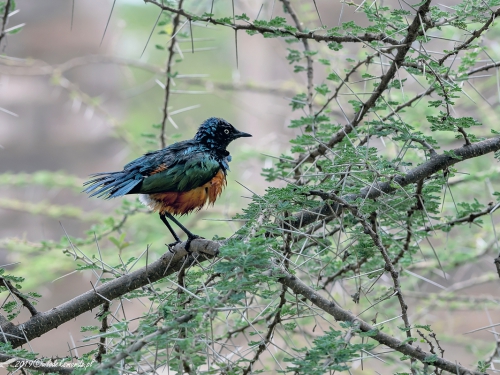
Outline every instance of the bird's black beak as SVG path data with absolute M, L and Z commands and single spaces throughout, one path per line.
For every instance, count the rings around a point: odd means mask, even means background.
M 251 134 L 239 131 L 234 135 L 235 140 L 236 138 L 245 137 L 252 137 L 252 135 Z

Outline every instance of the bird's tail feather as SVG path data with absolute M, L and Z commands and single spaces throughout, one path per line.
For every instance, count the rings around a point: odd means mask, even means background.
M 140 175 L 134 176 L 127 172 L 123 171 L 121 172 L 108 172 L 93 174 L 90 180 L 84 183 L 86 187 L 83 191 L 91 197 L 97 196 L 107 199 L 118 197 L 131 192 L 142 180 L 143 176 Z

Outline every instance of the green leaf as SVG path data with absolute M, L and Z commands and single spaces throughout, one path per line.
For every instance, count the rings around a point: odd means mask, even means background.
M 290 64 L 295 63 L 293 62 L 298 62 L 303 58 L 301 54 L 298 50 L 295 50 L 288 48 L 287 49 L 289 52 L 287 57 L 286 58 Z
M 243 15 L 235 15 L 235 19 L 237 20 L 248 21 L 251 19 L 246 15 L 246 13 L 241 14 Z
M 292 108 L 292 110 L 300 109 L 307 105 L 307 94 L 303 93 L 301 93 L 294 96 L 289 104 Z
M 326 84 L 321 84 L 321 85 L 314 87 L 315 91 L 324 96 L 325 96 L 331 91 Z
M 341 80 L 339 76 L 334 72 L 332 72 L 327 76 L 327 80 L 330 80 L 336 82 L 340 82 Z
M 329 49 L 336 51 L 338 51 L 342 49 L 343 47 L 343 45 L 339 43 L 335 42 L 329 42 L 327 45 Z
M 269 26 L 276 27 L 281 27 L 285 25 L 286 25 L 286 19 L 282 17 L 277 16 L 269 21 Z

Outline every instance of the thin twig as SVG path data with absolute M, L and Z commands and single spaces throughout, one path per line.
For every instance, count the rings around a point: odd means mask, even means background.
M 100 338 L 100 341 L 98 345 L 98 352 L 96 356 L 96 360 L 98 363 L 102 363 L 103 356 L 107 353 L 106 346 L 106 338 L 104 335 L 109 328 L 107 315 L 109 314 L 110 303 L 107 301 L 103 303 L 101 312 L 99 314 L 102 320 L 101 323 L 101 327 L 99 331 L 102 335 Z
M 39 313 L 33 305 L 24 294 L 20 292 L 17 288 L 14 287 L 10 281 L 5 279 L 4 277 L 0 277 L 0 282 L 4 284 L 4 286 L 8 289 L 10 293 L 14 294 L 29 311 L 32 316 L 39 314 Z
M 275 312 L 273 321 L 269 325 L 267 332 L 264 338 L 259 345 L 255 354 L 247 367 L 243 372 L 243 375 L 247 375 L 252 372 L 253 365 L 259 358 L 262 353 L 266 350 L 268 344 L 272 338 L 276 327 L 281 321 L 281 311 L 283 307 L 286 303 L 286 295 L 287 287 L 283 284 L 282 289 L 280 296 L 280 301 L 277 307 Z
M 310 53 L 311 51 L 309 44 L 309 40 L 306 38 L 301 39 L 304 49 L 304 55 L 306 59 L 307 65 L 307 100 L 309 112 L 309 116 L 313 114 L 313 110 L 312 106 L 313 102 L 313 77 L 314 73 L 313 66 L 313 61 Z M 285 10 L 289 13 L 293 20 L 298 31 L 303 33 L 303 29 L 300 21 L 289 0 L 280 0 L 283 4 Z
M 454 49 L 446 54 L 437 62 L 441 65 L 451 56 L 458 54 L 461 50 L 465 49 L 470 46 L 471 43 L 476 39 L 481 36 L 483 32 L 487 30 L 493 22 L 500 14 L 500 8 L 491 14 L 490 18 L 483 24 L 481 28 L 472 32 L 472 36 L 464 42 Z
M 189 20 L 192 21 L 207 23 L 228 27 L 234 30 L 245 30 L 256 31 L 263 35 L 269 33 L 281 36 L 292 37 L 299 39 L 306 39 L 324 42 L 350 43 L 371 42 L 377 41 L 391 45 L 400 45 L 399 41 L 390 37 L 383 33 L 376 34 L 372 33 L 368 33 L 358 36 L 342 36 L 320 35 L 313 32 L 295 32 L 285 28 L 281 28 L 256 25 L 252 23 L 241 24 L 227 23 L 219 21 L 211 17 L 200 17 L 187 12 L 184 9 L 176 8 L 160 3 L 154 0 L 145 0 L 146 3 L 151 3 L 163 9 L 183 16 Z
M 5 4 L 4 5 L 4 13 L 2 17 L 2 24 L 0 34 L 0 45 L 5 35 L 6 35 L 5 30 L 7 23 L 8 16 L 10 9 L 11 4 L 11 0 L 7 0 Z
M 181 13 L 177 12 L 173 20 L 172 35 L 168 49 L 168 57 L 165 72 L 166 79 L 165 86 L 165 96 L 163 108 L 162 112 L 163 116 L 161 124 L 161 129 L 160 138 L 161 148 L 166 148 L 166 124 L 169 117 L 168 108 L 171 91 L 172 73 L 172 69 L 174 53 L 174 49 L 177 42 L 176 35 L 177 34 L 180 22 Z M 183 0 L 180 0 L 178 4 L 178 10 L 182 10 Z

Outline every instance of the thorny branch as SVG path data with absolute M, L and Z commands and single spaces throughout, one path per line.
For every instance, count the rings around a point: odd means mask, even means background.
M 346 85 L 352 75 L 362 66 L 366 64 L 370 64 L 370 62 L 374 59 L 376 55 L 372 55 L 374 56 L 369 56 L 363 60 L 360 61 L 351 68 L 346 74 L 339 85 L 336 87 L 334 92 L 320 109 L 320 110 L 316 112 L 315 117 L 316 118 L 327 109 L 329 105 L 333 100 L 337 98 L 339 94 L 341 89 Z
M 307 286 L 294 276 L 285 274 L 280 274 L 279 282 L 291 289 L 296 293 L 305 297 L 313 303 L 332 316 L 338 321 L 356 322 L 361 330 L 365 332 L 371 331 L 377 333 L 371 338 L 389 347 L 419 360 L 424 363 L 426 358 L 431 354 L 422 350 L 403 343 L 397 339 L 389 335 L 383 333 L 357 317 L 353 314 L 343 309 L 336 304 L 318 295 L 315 290 Z M 194 312 L 175 319 L 171 325 L 161 328 L 147 336 L 141 338 L 107 362 L 101 365 L 96 369 L 86 374 L 93 375 L 98 373 L 98 371 L 110 368 L 121 360 L 139 350 L 160 335 L 172 331 L 180 324 L 187 322 L 196 316 Z M 470 374 L 479 375 L 481 373 L 467 369 L 455 363 L 439 358 L 434 363 L 435 367 L 459 374 Z M 193 246 L 199 241 L 193 242 Z
M 411 338 L 411 326 L 409 322 L 407 311 L 408 307 L 404 300 L 399 279 L 399 274 L 394 267 L 393 262 L 390 258 L 386 248 L 384 246 L 376 228 L 372 225 L 370 223 L 358 209 L 356 206 L 350 204 L 345 200 L 332 193 L 326 193 L 319 191 L 311 191 L 310 194 L 314 195 L 318 195 L 325 199 L 333 200 L 339 204 L 344 208 L 350 211 L 352 215 L 356 217 L 360 222 L 364 229 L 364 232 L 370 236 L 373 242 L 380 252 L 385 262 L 385 270 L 389 272 L 393 280 L 394 286 L 394 291 L 396 294 L 400 304 L 402 313 L 402 318 L 405 325 L 407 338 Z
M 187 270 L 185 265 L 178 271 L 177 278 L 177 282 L 178 286 L 177 293 L 179 301 L 182 301 L 185 297 L 185 293 L 184 291 L 186 287 L 186 274 Z M 179 356 L 182 367 L 183 368 L 179 367 L 179 372 L 184 373 L 191 374 L 192 370 L 187 358 L 182 349 L 178 346 L 176 346 L 175 349 Z M 183 327 L 179 328 L 178 338 L 182 340 L 186 338 L 186 332 L 187 328 Z M 185 307 L 184 303 L 179 303 L 181 310 Z
M 362 189 L 356 194 L 349 194 L 343 197 L 346 201 L 354 201 L 358 198 L 367 199 L 374 199 L 391 193 L 399 189 L 418 182 L 419 180 L 427 178 L 437 172 L 445 169 L 461 161 L 477 157 L 500 150 L 500 137 L 497 137 L 452 150 L 460 159 L 454 158 L 446 154 L 439 154 L 403 175 L 396 176 L 392 181 L 384 182 L 376 182 Z M 332 212 L 332 206 L 328 204 L 323 204 L 314 209 L 305 210 L 292 216 L 288 222 L 291 227 L 306 226 L 326 217 L 334 216 L 338 216 L 340 211 L 338 205 L 334 207 Z
M 37 314 L 27 321 L 18 326 L 6 325 L 3 329 L 9 342 L 15 347 L 25 344 L 25 338 L 29 340 L 38 337 L 81 314 L 104 303 L 105 299 L 110 300 L 117 298 L 131 291 L 161 279 L 179 270 L 192 261 L 185 262 L 184 257 L 187 253 L 184 248 L 184 244 L 179 244 L 174 248 L 175 254 L 168 252 L 158 260 L 141 269 L 119 277 L 85 293 L 49 311 Z M 429 177 L 436 172 L 460 161 L 446 155 L 439 155 L 405 174 L 394 179 L 401 187 Z M 454 150 L 455 154 L 465 160 L 469 158 L 480 156 L 500 149 L 500 138 L 495 138 Z M 408 345 L 403 345 L 393 337 L 380 333 L 375 340 L 418 359 L 424 358 L 419 350 Z M 220 244 L 216 242 L 204 240 L 194 240 L 191 245 L 194 255 L 203 253 L 206 259 L 217 255 Z M 357 196 L 374 198 L 394 190 L 390 184 L 380 183 L 364 189 Z M 348 312 L 328 302 L 321 302 L 320 307 L 325 307 L 328 313 L 335 311 L 334 317 L 338 320 L 348 320 L 355 319 Z M 281 279 L 286 286 L 297 292 L 307 287 L 297 281 L 294 277 L 290 276 Z M 302 220 L 297 221 L 296 227 L 301 228 L 317 220 L 323 220 L 322 216 L 315 215 L 312 221 L 304 212 Z M 347 195 L 341 198 L 342 202 L 337 204 L 347 207 L 354 196 Z M 323 301 L 314 290 L 309 296 L 311 301 L 316 304 Z M 438 367 L 446 369 L 449 364 L 438 362 Z M 393 265 L 388 265 L 388 269 L 395 272 Z M 292 220 L 298 220 L 296 215 Z
M 441 228 L 452 227 L 457 224 L 468 223 L 473 223 L 476 219 L 489 214 L 496 208 L 492 203 L 489 203 L 487 208 L 481 211 L 471 213 L 465 216 L 446 222 L 447 223 L 438 224 L 432 227 L 428 226 L 422 229 L 428 232 Z
M 398 113 L 402 110 L 409 107 L 416 102 L 422 98 L 429 95 L 433 94 L 436 90 L 436 86 L 432 85 L 428 85 L 430 86 L 424 91 L 416 95 L 412 98 L 404 103 L 401 104 L 396 107 L 388 114 L 382 118 L 382 121 L 385 121 L 392 117 Z M 491 69 L 500 67 L 500 62 L 495 62 L 476 68 L 472 69 L 462 75 L 461 77 L 470 77 L 480 72 L 487 71 Z M 366 144 L 369 139 L 374 133 L 373 131 L 372 133 L 367 135 L 360 141 L 359 146 Z M 441 78 L 446 80 L 450 78 L 449 73 Z M 379 131 L 383 130 L 383 126 L 376 127 L 376 131 Z M 419 65 L 412 65 L 413 68 L 422 69 Z M 401 65 L 405 66 L 408 64 L 403 64 Z
M 376 329 L 353 314 L 334 303 L 322 297 L 313 289 L 306 285 L 296 277 L 288 274 L 284 274 L 282 270 L 277 270 L 278 281 L 283 284 L 284 288 L 282 294 L 280 305 L 284 305 L 284 293 L 288 287 L 297 294 L 303 296 L 339 321 L 356 322 L 363 332 L 376 332 L 371 338 L 399 352 L 412 357 L 424 363 L 429 354 L 422 350 L 403 343 L 399 340 Z M 111 281 L 95 289 L 99 294 L 107 298 L 117 298 L 112 296 L 125 294 L 126 290 L 132 290 L 147 285 L 180 269 L 185 263 L 183 257 L 187 254 L 184 247 L 187 243 L 180 243 L 175 248 L 176 255 L 168 252 L 159 260 L 139 270 Z M 101 297 L 93 297 L 98 294 L 92 290 L 62 305 L 47 312 L 39 314 L 23 324 L 25 332 L 28 338 L 33 338 L 33 320 L 37 320 L 43 330 L 47 331 L 55 327 L 46 327 L 44 323 L 51 325 L 56 324 L 62 324 L 64 319 L 68 320 L 97 305 L 104 303 Z M 87 374 L 94 375 L 103 370 L 111 368 L 125 358 L 131 355 L 150 343 L 158 336 L 178 329 L 180 325 L 189 321 L 197 315 L 195 310 L 177 318 L 171 323 L 146 336 L 138 339 L 128 347 Z M 195 253 L 202 252 L 206 255 L 212 256 L 216 255 L 220 244 L 212 241 L 204 240 L 193 240 L 190 250 Z M 434 365 L 447 371 L 454 371 L 459 374 L 481 374 L 438 357 Z M 9 340 L 15 347 L 23 344 L 24 340 L 13 339 Z M 273 322 L 279 323 L 279 308 Z M 72 313 L 68 317 L 68 309 L 72 309 Z M 161 277 L 157 274 L 161 269 Z
M 411 226 L 411 217 L 418 211 L 423 210 L 423 204 L 422 191 L 424 183 L 423 179 L 418 181 L 416 191 L 414 196 L 416 199 L 415 203 L 410 209 L 407 213 L 406 232 L 407 232 L 403 248 L 398 257 L 403 257 L 404 253 L 409 251 L 412 237 L 413 233 Z
M 495 345 L 495 347 L 490 355 L 486 360 L 485 363 L 486 365 L 490 365 L 492 361 L 496 358 L 500 358 L 500 340 L 498 339 L 497 338 Z
M 462 50 L 468 48 L 472 42 L 481 36 L 483 32 L 487 30 L 493 22 L 500 14 L 500 8 L 491 13 L 490 18 L 484 23 L 482 27 L 478 30 L 473 31 L 471 36 L 464 42 L 460 45 L 455 48 L 451 51 L 446 54 L 437 62 L 441 65 L 451 56 L 458 54 Z
M 296 293 L 305 297 L 321 309 L 332 316 L 338 321 L 350 322 L 359 324 L 359 327 L 363 332 L 376 331 L 375 335 L 371 336 L 372 339 L 397 351 L 425 363 L 425 360 L 430 354 L 417 347 L 412 346 L 402 342 L 394 337 L 377 330 L 372 326 L 355 315 L 348 311 L 343 309 L 334 302 L 320 296 L 317 291 L 305 284 L 296 277 L 292 275 L 286 275 L 279 279 L 279 282 L 287 286 Z M 465 374 L 484 375 L 483 373 L 467 369 L 456 363 L 445 360 L 441 358 L 437 358 L 433 365 L 439 368 L 455 374 Z
M 431 0 L 426 0 L 420 7 L 417 12 L 413 21 L 408 28 L 407 34 L 391 64 L 388 70 L 381 78 L 374 92 L 367 101 L 362 104 L 360 110 L 355 113 L 352 120 L 340 130 L 332 136 L 326 144 L 321 144 L 317 147 L 306 154 L 301 156 L 295 160 L 295 165 L 299 165 L 306 161 L 312 161 L 317 157 L 324 154 L 327 150 L 340 142 L 349 134 L 361 123 L 365 116 L 373 107 L 378 99 L 381 97 L 403 62 L 410 49 L 412 44 L 418 36 L 421 25 L 420 20 L 424 18 L 429 11 Z
M 24 59 L 10 59 L 5 56 L 0 56 L 0 74 L 19 76 L 53 76 L 56 82 L 63 73 L 79 67 L 87 66 L 93 64 L 113 64 L 126 67 L 140 69 L 155 75 L 165 75 L 165 69 L 155 65 L 138 60 L 114 56 L 96 55 L 88 55 L 77 57 L 60 64 L 52 65 L 40 60 Z M 298 93 L 299 89 L 271 85 L 259 84 L 251 82 L 225 82 L 213 81 L 188 75 L 177 75 L 176 78 L 181 79 L 191 85 L 199 86 L 203 86 L 207 93 L 218 91 L 242 91 L 284 97 L 292 97 Z M 95 105 L 93 102 L 84 97 L 86 104 Z M 106 117 L 110 117 L 109 113 L 103 112 Z M 170 93 L 175 93 L 171 89 Z M 112 123 L 117 121 L 113 120 Z
M 431 340 L 427 338 L 425 334 L 423 334 L 420 330 L 416 329 L 418 334 L 422 339 L 424 341 L 427 343 L 430 349 L 429 350 L 433 355 L 437 355 L 435 346 L 434 345 Z M 439 345 L 439 342 L 436 337 L 435 333 L 430 333 L 429 336 L 435 340 L 436 344 L 440 350 L 441 358 L 443 357 L 444 351 Z M 436 368 L 434 373 L 437 375 L 440 375 L 443 370 L 439 371 L 440 370 Z
M 277 35 L 288 37 L 294 37 L 300 40 L 305 39 L 314 40 L 318 42 L 356 43 L 377 41 L 389 44 L 390 45 L 400 45 L 401 43 L 383 33 L 376 34 L 368 33 L 358 36 L 347 36 L 317 35 L 314 31 L 306 32 L 294 32 L 284 28 L 271 27 L 258 25 L 248 22 L 245 24 L 240 24 L 226 23 L 215 19 L 211 17 L 200 17 L 187 12 L 183 9 L 174 8 L 160 3 L 154 0 L 145 0 L 146 3 L 151 3 L 167 11 L 184 16 L 187 20 L 195 22 L 204 22 L 216 25 L 219 25 L 231 28 L 236 31 L 241 30 L 255 31 L 261 34 L 271 33 Z
M 86 373 L 86 375 L 95 375 L 106 369 L 110 369 L 118 363 L 129 356 L 138 351 L 143 347 L 149 344 L 160 335 L 165 334 L 169 332 L 177 329 L 180 324 L 187 322 L 194 318 L 197 315 L 193 314 L 187 314 L 180 317 L 174 319 L 173 323 L 167 326 L 160 328 L 156 331 L 150 334 L 138 339 L 132 344 L 124 350 L 119 353 L 114 357 L 106 361 L 96 368 Z
M 13 347 L 17 347 L 26 343 L 26 339 L 31 340 L 38 337 L 83 313 L 99 306 L 108 300 L 112 300 L 124 295 L 129 292 L 168 276 L 180 270 L 184 264 L 189 265 L 195 260 L 191 257 L 186 261 L 182 260 L 187 253 L 180 244 L 173 249 L 177 252 L 173 255 L 169 251 L 158 260 L 139 270 L 126 274 L 104 284 L 94 288 L 83 294 L 48 311 L 37 314 L 27 321 L 14 327 L 2 328 Z M 204 253 L 204 257 L 214 257 L 218 250 L 220 244 L 210 241 L 193 241 L 193 247 L 196 242 L 195 252 Z M 4 340 L 1 333 L 0 340 Z
M 287 288 L 284 284 L 282 287 L 282 291 L 280 294 L 280 300 L 279 304 L 276 309 L 273 320 L 269 325 L 267 332 L 264 338 L 259 345 L 257 350 L 254 356 L 251 360 L 247 368 L 243 371 L 243 375 L 247 375 L 252 372 L 253 364 L 258 360 L 260 356 L 266 349 L 274 334 L 275 327 L 281 322 L 281 311 L 283 307 L 286 303 L 286 296 Z
M 164 74 L 165 70 L 155 65 L 137 60 L 114 56 L 98 55 L 87 55 L 73 58 L 62 63 L 53 65 L 41 60 L 31 59 L 14 59 L 4 56 L 0 56 L 0 72 L 7 75 L 38 76 L 60 74 L 76 68 L 94 64 L 115 64 L 121 66 L 135 67 L 155 74 Z
M 464 217 L 452 220 L 448 222 L 435 225 L 432 229 L 429 225 L 424 228 L 419 228 L 418 231 L 424 230 L 428 232 L 437 230 L 456 225 L 456 224 L 469 222 L 470 223 L 479 218 L 490 213 L 495 206 L 489 205 L 487 209 L 470 214 Z M 336 271 L 336 272 L 328 276 L 322 284 L 321 289 L 326 289 L 329 284 L 337 280 L 342 276 L 349 272 L 359 271 L 362 265 L 366 263 L 369 259 L 368 257 L 362 257 L 353 263 L 347 263 Z M 400 252 L 396 255 L 392 261 L 393 266 L 397 264 L 408 250 L 409 248 L 409 242 L 413 233 L 411 228 L 407 227 L 407 235 L 403 238 L 396 238 L 396 240 L 405 240 L 403 247 Z M 476 257 L 479 258 L 483 256 L 492 249 L 493 246 L 496 241 L 496 239 L 488 244 L 481 253 L 477 254 Z M 469 261 L 465 259 L 461 262 L 454 262 L 447 266 L 457 267 Z M 411 208 L 409 212 L 413 212 L 412 216 L 416 210 Z M 415 292 L 410 297 L 416 297 Z M 467 301 L 473 297 L 466 297 Z M 414 197 L 418 196 L 417 191 Z M 417 201 L 414 207 L 417 207 Z M 429 295 L 426 293 L 424 297 Z

